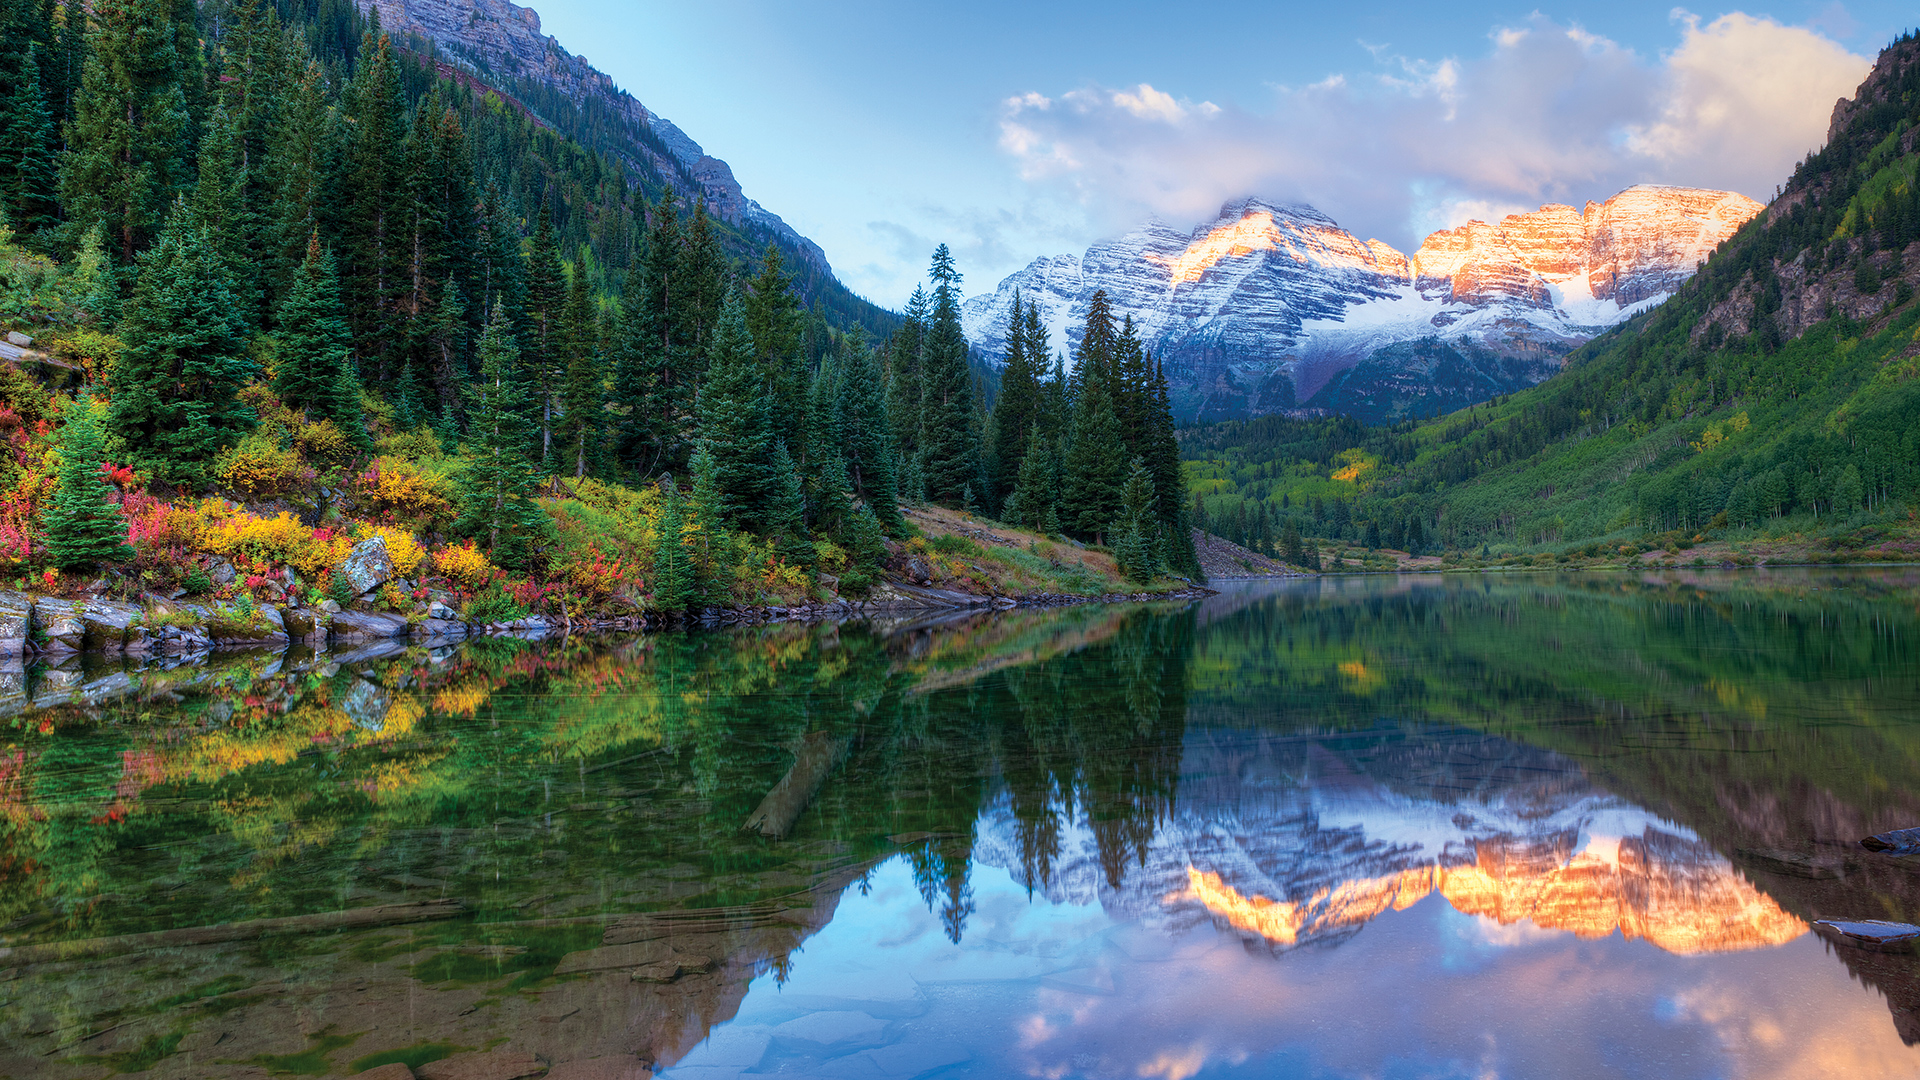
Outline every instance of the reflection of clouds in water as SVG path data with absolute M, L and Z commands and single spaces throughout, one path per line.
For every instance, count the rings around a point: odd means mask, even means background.
M 915 891 L 903 860 L 877 870 L 871 896 L 846 895 L 833 922 L 808 942 L 784 988 L 765 977 L 754 984 L 735 1023 L 776 1025 L 808 1011 L 865 1010 L 889 1022 L 887 1037 L 903 1046 L 938 1037 L 963 1045 L 971 1060 L 954 1075 L 1073 1078 L 1313 1075 L 1545 1076 L 1573 1080 L 1631 1075 L 1684 1078 L 1906 1077 L 1920 1070 L 1920 1052 L 1902 1045 L 1877 994 L 1862 988 L 1809 935 L 1774 949 L 1683 957 L 1616 936 L 1592 940 L 1459 914 L 1439 895 L 1379 917 L 1337 948 L 1307 948 L 1273 956 L 1211 926 L 1158 930 L 1108 917 L 1098 906 L 1029 901 L 1026 889 L 1001 870 L 976 865 L 973 883 L 984 932 L 952 945 Z M 852 1076 L 852 1065 L 782 1061 L 776 1048 L 754 1071 Z M 872 972 L 905 970 L 917 982 L 909 997 L 875 1003 Z M 1470 965 L 1449 962 L 1466 937 L 1478 954 Z
M 1681 1021 L 1702 1025 L 1713 1033 L 1722 1049 L 1746 1066 L 1736 1074 L 1747 1080 L 1800 1080 L 1804 1078 L 1908 1076 L 1920 1075 L 1916 1049 L 1901 1044 L 1888 1023 L 1866 1033 L 1859 1029 L 1848 996 L 1831 992 L 1816 979 L 1781 978 L 1753 984 L 1724 977 L 1711 977 L 1675 994 L 1674 1006 Z M 1815 955 L 1807 961 L 1823 969 L 1842 969 L 1831 957 Z M 1866 996 L 1878 1003 L 1879 994 L 1857 990 L 1853 996 Z

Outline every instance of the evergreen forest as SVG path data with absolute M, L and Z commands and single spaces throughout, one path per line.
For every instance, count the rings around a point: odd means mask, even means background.
M 1099 592 L 1197 572 L 1164 373 L 1100 304 L 1069 376 L 1030 316 L 999 371 L 970 350 L 959 326 L 960 272 L 943 244 L 902 316 L 857 298 L 760 227 L 717 219 L 689 174 L 663 174 L 634 142 L 651 138 L 530 83 L 453 64 L 420 39 L 390 35 L 348 0 L 101 0 L 93 5 L 10 0 L 0 10 L 0 317 L 13 332 L 0 376 L 0 566 L 34 588 L 213 593 L 218 601 L 365 604 L 419 616 L 431 591 L 477 621 L 622 609 L 666 611 L 865 596 L 902 557 L 930 564 L 929 578 L 976 590 Z M 357 596 L 334 571 L 354 544 L 379 535 L 414 595 Z M 923 505 L 1034 528 L 1024 544 L 923 536 L 906 512 Z

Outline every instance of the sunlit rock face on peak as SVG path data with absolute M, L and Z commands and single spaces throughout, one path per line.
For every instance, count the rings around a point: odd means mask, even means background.
M 1184 235 L 1159 220 L 1091 248 L 1079 259 L 1066 255 L 1041 259 L 962 306 L 969 339 L 994 359 L 1003 354 L 1015 293 L 1038 305 L 1056 350 L 1072 353 L 1092 294 L 1105 289 L 1117 317 L 1132 317 L 1142 339 L 1168 366 L 1177 416 L 1186 421 L 1309 409 L 1351 412 L 1369 419 L 1429 415 L 1538 382 L 1555 371 L 1567 351 L 1669 295 L 1713 249 L 1763 208 L 1736 192 L 1641 185 L 1581 209 L 1553 204 L 1494 223 L 1475 221 L 1430 235 L 1411 259 L 1378 239 L 1362 240 L 1314 208 L 1248 199 L 1226 204 L 1217 218 Z

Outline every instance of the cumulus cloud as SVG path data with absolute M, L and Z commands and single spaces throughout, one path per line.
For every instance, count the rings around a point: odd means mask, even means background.
M 1104 226 L 1124 229 L 1149 212 L 1174 220 L 1202 220 L 1231 198 L 1252 194 L 1310 202 L 1358 232 L 1411 248 L 1430 230 L 1555 202 L 1603 198 L 1634 183 L 1667 183 L 1731 189 L 1765 200 L 1802 154 L 1822 144 L 1833 101 L 1852 92 L 1871 64 L 1815 31 L 1735 12 L 1707 22 L 1676 8 L 1677 47 L 1652 59 L 1577 26 L 1562 25 L 1537 14 L 1522 25 L 1494 28 L 1483 56 L 1425 59 L 1373 47 L 1374 71 L 1334 76 L 1301 88 L 1275 87 L 1272 107 L 1259 111 L 1191 101 L 1167 87 L 1083 88 L 1052 98 L 1033 92 L 1003 101 L 999 143 L 1027 182 L 1072 195 Z

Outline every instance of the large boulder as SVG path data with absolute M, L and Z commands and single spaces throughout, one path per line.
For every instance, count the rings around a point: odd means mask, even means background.
M 408 637 L 410 628 L 408 622 L 404 617 L 387 613 L 369 612 L 347 610 L 334 615 L 332 619 L 332 632 L 336 641 L 349 642 Z
M 0 590 L 0 655 L 15 656 L 22 654 L 25 650 L 31 629 L 33 599 L 22 592 L 11 590 Z
M 100 599 L 81 601 L 78 613 L 84 628 L 83 640 L 86 648 L 96 651 L 118 651 L 124 648 L 135 623 L 141 621 L 144 611 L 136 604 Z
M 86 627 L 80 613 L 81 604 L 76 601 L 44 596 L 34 598 L 32 609 L 32 622 L 43 648 L 51 652 L 78 652 L 85 648 Z
M 355 545 L 336 571 L 343 576 L 353 594 L 361 594 L 377 588 L 398 575 L 383 537 L 376 536 Z
M 307 641 L 316 638 L 324 639 L 326 628 L 326 618 L 314 609 L 306 608 L 288 608 L 281 611 L 284 627 L 289 638 L 293 640 Z

